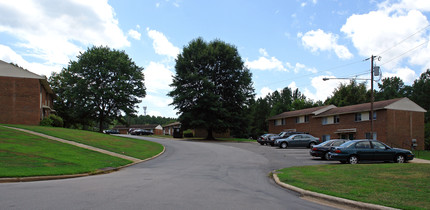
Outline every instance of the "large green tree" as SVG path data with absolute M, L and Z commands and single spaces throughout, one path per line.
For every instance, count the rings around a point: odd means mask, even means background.
M 132 115 L 136 113 L 135 108 L 140 101 L 139 98 L 146 95 L 144 80 L 143 69 L 135 64 L 124 51 L 120 51 L 101 46 L 89 48 L 86 52 L 82 53 L 78 56 L 78 61 L 70 61 L 69 66 L 65 68 L 58 74 L 54 73 L 50 78 L 51 85 L 59 97 L 56 99 L 56 108 L 60 115 L 66 121 L 66 125 L 75 124 L 77 123 L 87 125 L 92 121 L 97 123 L 100 131 L 114 120 L 123 120 L 122 114 Z
M 370 102 L 370 92 L 367 91 L 365 83 L 359 83 L 358 84 L 356 80 L 350 80 L 350 84 L 340 84 L 333 92 L 333 96 L 329 98 L 325 101 L 325 104 L 331 104 L 339 107 L 358 104 Z
M 244 111 L 249 101 L 254 96 L 254 90 L 252 86 L 252 76 L 249 70 L 245 68 L 244 63 L 237 50 L 234 46 L 219 40 L 215 40 L 208 43 L 201 38 L 197 38 L 189 43 L 177 57 L 175 66 L 176 74 L 171 85 L 173 89 L 168 95 L 173 98 L 172 106 L 173 104 L 180 114 L 179 119 L 184 129 L 193 128 L 205 128 L 208 132 L 208 139 L 213 139 L 213 131 L 221 132 L 231 129 L 237 129 L 244 125 L 246 119 Z
M 394 98 L 399 98 L 407 96 L 407 89 L 402 80 L 398 77 L 388 77 L 390 78 L 386 78 L 382 79 L 382 84 L 378 82 L 379 91 L 377 91 L 375 95 L 375 99 L 376 101 L 393 99 Z

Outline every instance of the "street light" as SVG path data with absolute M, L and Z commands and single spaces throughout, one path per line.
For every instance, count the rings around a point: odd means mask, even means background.
M 364 61 L 371 60 L 371 79 L 357 78 L 323 78 L 323 81 L 326 81 L 332 79 L 337 79 L 342 80 L 346 79 L 351 80 L 349 79 L 360 80 L 370 80 L 371 82 L 371 111 L 370 115 L 371 129 L 372 140 L 373 138 L 374 129 L 373 120 L 373 115 L 374 109 L 373 111 L 374 95 L 374 87 L 373 89 L 374 74 L 375 72 L 375 76 L 380 76 L 380 71 L 379 73 L 380 67 L 378 66 L 374 66 L 374 58 L 376 58 L 379 60 L 382 58 L 379 56 L 374 56 L 372 55 L 371 57 L 364 60 Z

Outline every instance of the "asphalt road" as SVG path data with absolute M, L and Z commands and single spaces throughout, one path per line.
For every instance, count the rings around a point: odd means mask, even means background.
M 308 149 L 290 149 L 284 150 L 252 143 L 217 143 L 184 141 L 148 138 L 146 139 L 162 143 L 166 148 L 165 153 L 158 158 L 126 168 L 120 171 L 103 175 L 69 179 L 20 183 L 8 183 L 0 184 L 0 209 L 145 209 L 248 209 L 332 209 L 332 208 L 301 199 L 296 193 L 287 190 L 276 185 L 268 176 L 270 170 L 299 165 L 327 164 L 326 162 L 309 158 Z

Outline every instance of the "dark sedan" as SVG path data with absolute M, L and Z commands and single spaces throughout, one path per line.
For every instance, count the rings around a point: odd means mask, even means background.
M 332 148 L 328 155 L 330 160 L 336 160 L 342 163 L 346 163 L 355 164 L 361 161 L 393 161 L 399 163 L 404 163 L 414 158 L 414 154 L 408 150 L 396 148 L 392 148 L 379 141 L 375 140 L 352 140 L 343 144 L 338 147 Z
M 288 147 L 306 147 L 310 148 L 315 145 L 320 143 L 320 142 L 319 138 L 313 136 L 308 134 L 296 134 L 292 135 L 287 138 L 283 139 L 279 139 L 275 140 L 274 145 L 279 147 L 285 149 Z
M 339 146 L 344 143 L 350 140 L 340 139 L 331 139 L 333 140 L 329 140 L 317 145 L 313 146 L 310 150 L 310 155 L 314 157 L 321 157 L 321 159 L 329 159 L 328 156 L 328 152 L 329 152 L 331 147 L 334 147 Z
M 141 129 L 137 129 L 133 130 L 129 133 L 132 135 L 153 135 L 153 132 L 149 130 Z
M 269 134 L 264 134 L 257 138 L 257 142 L 261 144 L 262 145 L 268 144 L 268 140 L 271 136 L 275 136 L 278 134 L 273 134 L 267 133 Z

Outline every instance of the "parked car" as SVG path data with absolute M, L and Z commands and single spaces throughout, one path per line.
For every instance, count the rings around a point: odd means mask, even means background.
M 141 129 L 135 129 L 131 131 L 130 134 L 133 135 L 153 135 L 153 132 L 149 130 Z
M 311 135 L 307 134 L 295 134 L 288 137 L 289 138 L 279 139 L 275 140 L 275 141 L 274 145 L 284 149 L 288 147 L 307 147 L 309 148 L 315 145 L 320 143 L 320 139 Z
M 409 150 L 396 148 L 392 148 L 381 142 L 376 140 L 369 140 L 352 140 L 345 143 L 337 147 L 331 149 L 328 156 L 330 160 L 336 160 L 345 163 L 356 164 L 362 161 L 393 161 L 399 163 L 404 163 L 414 158 L 414 154 Z
M 292 135 L 297 134 L 304 134 L 303 132 L 299 132 L 285 131 L 287 132 L 282 132 L 277 135 L 270 136 L 267 140 L 267 144 L 272 145 L 270 146 L 275 146 L 275 142 L 277 139 L 281 139 L 286 138 Z
M 119 130 L 104 130 L 103 133 L 108 134 L 120 134 Z
M 262 145 L 268 144 L 268 141 L 271 136 L 275 136 L 278 134 L 274 134 L 266 133 L 268 134 L 264 134 L 260 136 L 257 138 L 257 142 L 261 144 Z
M 339 146 L 344 143 L 350 140 L 340 139 L 333 139 L 321 143 L 312 147 L 311 148 L 309 152 L 311 156 L 316 157 L 321 157 L 321 159 L 329 159 L 328 156 L 329 151 L 330 153 L 330 148 L 334 147 Z

